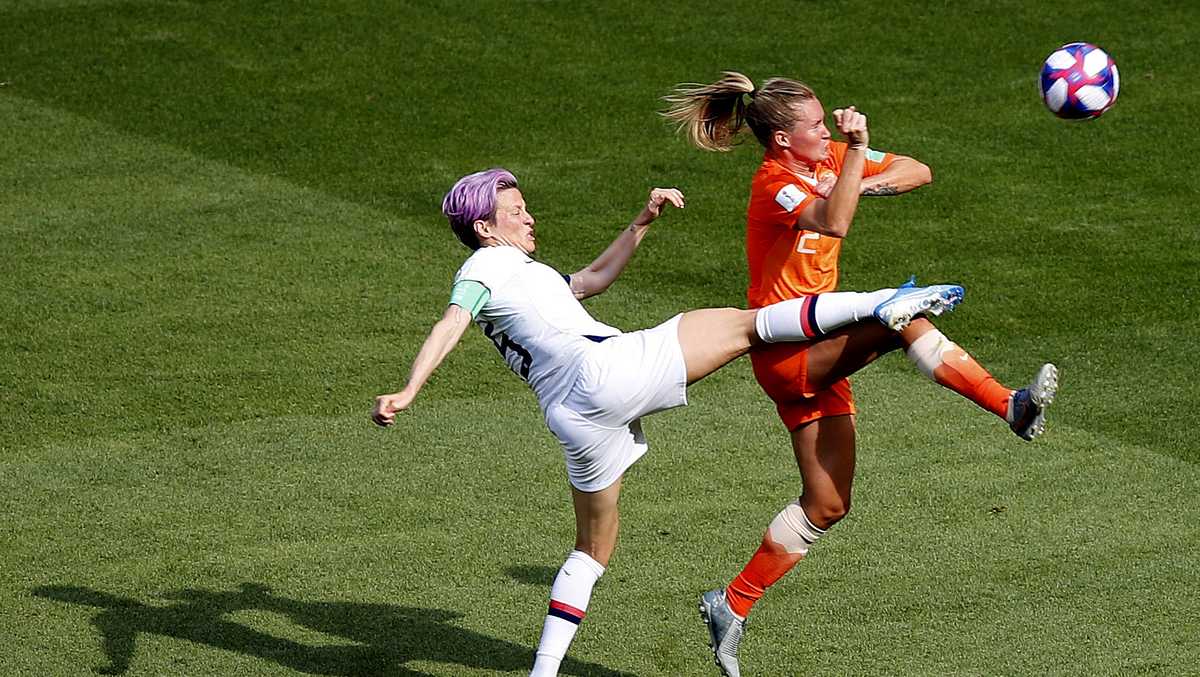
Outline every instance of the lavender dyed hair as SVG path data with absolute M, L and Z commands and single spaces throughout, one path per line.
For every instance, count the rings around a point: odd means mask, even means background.
M 511 172 L 502 168 L 494 168 L 467 175 L 459 179 L 444 197 L 442 208 L 443 213 L 447 218 L 451 228 L 460 241 L 472 250 L 478 249 L 480 244 L 474 230 L 474 221 L 491 219 L 495 215 L 497 193 L 501 190 L 518 187 L 517 180 Z

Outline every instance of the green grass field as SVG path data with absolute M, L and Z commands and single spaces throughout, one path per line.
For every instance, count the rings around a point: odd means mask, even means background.
M 546 263 L 571 271 L 590 261 L 639 209 L 650 186 L 676 185 L 688 195 L 688 209 L 660 220 L 620 282 L 588 306 L 598 318 L 628 330 L 652 325 L 686 308 L 741 304 L 746 275 L 741 240 L 749 178 L 761 157 L 753 142 L 726 156 L 693 151 L 656 116 L 661 97 L 678 81 L 712 81 L 725 69 L 806 79 L 829 107 L 855 103 L 871 117 L 873 147 L 913 155 L 934 168 L 934 185 L 903 197 L 865 201 L 843 253 L 844 289 L 891 287 L 909 274 L 966 284 L 964 307 L 938 324 L 1006 383 L 1021 384 L 1045 360 L 1060 365 L 1063 384 L 1044 439 L 1026 445 L 991 416 L 927 381 L 897 354 L 858 376 L 860 468 L 853 512 L 757 607 L 742 651 L 746 676 L 1200 674 L 1200 450 L 1191 427 L 1200 408 L 1200 235 L 1195 28 L 1200 10 L 1193 2 L 989 3 L 741 3 L 708 7 L 686 2 L 144 2 L 9 0 L 0 3 L 0 305 L 0 675 L 523 675 L 531 665 L 551 579 L 571 544 L 573 527 L 563 461 L 528 391 L 473 329 L 393 430 L 374 429 L 367 417 L 373 395 L 399 388 L 465 254 L 438 213 L 442 194 L 461 174 L 502 164 L 520 176 Z M 765 524 L 800 488 L 784 431 L 743 360 L 691 389 L 692 405 L 648 420 L 653 450 L 625 479 L 622 540 L 569 655 L 563 674 L 603 677 L 715 675 L 694 606 L 699 593 L 729 580 L 757 545 Z M 1041 60 L 1060 43 L 1085 39 L 1109 49 L 1122 69 L 1121 101 L 1098 122 L 1064 123 L 1043 110 L 1034 82 Z

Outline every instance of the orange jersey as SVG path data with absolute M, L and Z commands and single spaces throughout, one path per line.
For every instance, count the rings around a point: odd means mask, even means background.
M 792 298 L 835 290 L 838 280 L 838 260 L 842 239 L 797 228 L 798 215 L 820 196 L 816 191 L 817 183 L 827 175 L 839 176 L 847 149 L 844 142 L 831 142 L 829 157 L 816 165 L 815 178 L 797 175 L 772 158 L 765 158 L 753 179 L 747 217 L 746 245 L 750 281 L 746 296 L 750 307 L 755 308 Z M 868 150 L 863 176 L 879 174 L 895 160 L 895 155 Z

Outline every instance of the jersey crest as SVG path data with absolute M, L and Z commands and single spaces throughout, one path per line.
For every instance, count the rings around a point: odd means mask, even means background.
M 788 184 L 779 190 L 775 197 L 775 201 L 784 209 L 789 212 L 794 211 L 798 206 L 804 202 L 806 195 L 799 187 L 794 184 Z

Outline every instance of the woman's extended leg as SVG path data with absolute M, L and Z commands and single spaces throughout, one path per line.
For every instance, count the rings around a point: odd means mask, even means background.
M 621 482 L 619 480 L 611 486 L 598 492 L 584 492 L 572 487 L 572 495 L 576 519 L 576 545 L 560 569 L 552 586 L 548 610 L 539 644 L 531 677 L 550 677 L 555 676 L 580 623 L 584 618 L 593 587 L 602 575 L 615 548 L 619 525 L 618 502 Z
M 878 323 L 862 322 L 843 328 L 807 346 L 807 383 L 805 390 L 815 392 L 823 390 L 859 371 L 883 355 L 896 349 L 904 347 L 902 336 Z M 904 333 L 921 324 L 932 327 L 925 319 L 916 319 Z
M 925 318 L 917 318 L 898 334 L 877 323 L 859 323 L 842 329 L 812 344 L 808 349 L 808 382 L 814 390 L 824 389 L 859 370 L 881 355 L 897 348 L 904 348 L 906 357 L 929 379 L 959 394 L 1009 423 L 1011 429 L 1024 439 L 1031 439 L 1041 432 L 1044 407 L 1052 402 L 1057 386 L 1057 369 L 1052 365 L 1043 365 L 1028 388 L 1013 390 L 1000 383 L 969 354 L 947 337 Z
M 752 345 L 760 342 L 755 329 L 755 318 L 758 311 L 730 308 L 697 310 L 684 313 L 678 325 L 678 336 L 687 369 L 687 384 L 692 384 L 749 351 Z
M 910 318 L 921 312 L 940 313 L 955 306 L 961 298 L 962 288 L 951 285 L 904 288 L 901 294 L 890 288 L 871 292 L 835 292 L 790 299 L 755 310 L 729 308 L 696 310 L 684 314 L 679 325 L 678 334 L 687 367 L 687 381 L 691 384 L 745 353 L 754 345 L 761 343 L 815 341 L 823 342 L 835 336 L 842 327 L 876 327 L 871 340 L 895 335 L 875 319 L 877 309 L 886 306 L 888 317 Z

